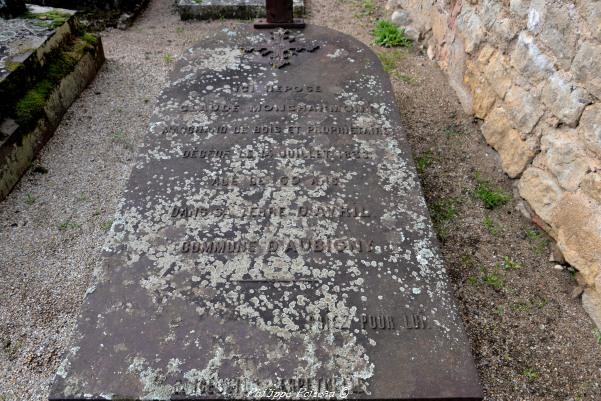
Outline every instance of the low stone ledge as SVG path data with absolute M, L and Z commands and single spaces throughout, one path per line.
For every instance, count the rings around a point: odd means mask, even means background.
M 64 75 L 53 82 L 43 77 L 34 83 L 30 84 L 30 89 L 23 93 L 22 97 L 11 102 L 14 106 L 10 112 L 0 123 L 0 200 L 5 198 L 32 162 L 37 154 L 52 135 L 66 112 L 72 103 L 92 80 L 104 61 L 104 55 L 101 38 L 87 34 L 74 37 L 66 47 L 55 50 L 49 59 L 45 72 L 54 66 L 64 66 L 57 57 L 67 54 L 70 61 Z
M 231 18 L 242 19 L 249 19 L 265 17 L 265 0 L 177 0 L 177 8 L 182 20 L 195 19 L 199 19 L 203 20 L 208 19 Z M 301 17 L 305 11 L 304 0 L 293 0 L 294 16 Z

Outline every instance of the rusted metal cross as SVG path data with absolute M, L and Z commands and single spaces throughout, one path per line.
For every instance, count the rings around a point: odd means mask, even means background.
M 291 57 L 303 52 L 313 52 L 319 48 L 319 43 L 304 41 L 297 41 L 296 37 L 291 35 L 288 31 L 281 28 L 272 32 L 270 40 L 257 46 L 243 48 L 244 52 L 249 53 L 259 52 L 264 57 L 269 56 L 273 68 L 282 68 L 290 63 Z
M 293 10 L 293 0 L 266 0 L 266 19 L 255 22 L 254 27 L 258 29 L 286 28 L 291 29 L 301 29 L 305 27 L 305 22 L 301 19 L 294 19 Z

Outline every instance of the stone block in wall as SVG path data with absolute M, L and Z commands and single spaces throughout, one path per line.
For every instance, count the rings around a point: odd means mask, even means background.
M 467 56 L 465 49 L 461 40 L 456 39 L 450 46 L 447 46 L 448 52 L 448 60 L 447 71 L 450 86 L 454 89 L 463 108 L 466 113 L 472 113 L 473 103 L 472 94 L 468 88 L 464 83 L 464 79 L 466 67 L 466 62 Z
M 586 106 L 591 103 L 590 95 L 582 88 L 574 85 L 565 74 L 557 72 L 550 77 L 543 88 L 542 95 L 542 100 L 551 112 L 562 122 L 574 128 L 577 125 L 581 115 Z
M 567 261 L 577 267 L 585 282 L 589 285 L 594 286 L 601 272 L 601 233 L 601 204 L 581 193 L 566 193 L 555 207 L 551 222 L 555 229 L 557 243 Z M 601 290 L 600 286 L 597 291 Z
M 520 194 L 528 203 L 534 212 L 546 222 L 550 222 L 555 208 L 556 207 L 564 192 L 559 185 L 553 175 L 542 169 L 537 167 L 532 166 L 524 171 L 518 183 L 518 189 Z
M 489 84 L 498 96 L 503 99 L 512 84 L 512 78 L 508 58 L 504 55 L 497 51 L 493 53 L 487 61 L 487 64 L 481 67 L 483 73 Z M 488 49 L 483 49 L 485 55 L 488 51 Z M 479 60 L 484 60 L 484 57 L 479 57 Z
M 388 0 L 385 6 L 385 9 L 388 11 L 394 11 L 398 9 L 402 8 L 403 4 L 403 0 Z
M 509 9 L 504 3 L 497 0 L 485 0 L 481 2 L 479 11 L 484 25 L 488 33 L 488 42 L 495 44 L 496 47 L 501 48 L 505 48 L 508 44 L 515 36 L 520 29 L 518 24 L 510 17 Z
M 537 95 L 514 84 L 505 96 L 505 107 L 509 115 L 512 119 L 515 128 L 525 134 L 531 133 L 543 114 L 543 108 Z
M 437 47 L 441 47 L 447 42 L 446 38 L 448 31 L 448 15 L 444 11 L 437 8 L 438 7 L 433 7 L 430 11 L 431 17 L 430 15 L 432 33 L 433 45 Z
M 552 60 L 542 52 L 536 43 L 533 35 L 523 30 L 519 35 L 514 49 L 511 55 L 511 64 L 524 78 L 528 79 L 531 83 L 535 84 L 540 81 L 548 79 L 555 71 Z
M 580 185 L 580 190 L 589 197 L 600 203 L 601 203 L 601 172 L 589 172 L 583 179 Z M 601 289 L 601 285 L 599 288 Z
M 468 60 L 466 66 L 466 72 L 464 78 L 464 84 L 470 89 L 472 96 L 472 112 L 477 118 L 484 119 L 496 102 L 496 95 L 490 86 L 484 78 L 474 62 Z
M 497 107 L 490 112 L 481 128 L 484 136 L 488 144 L 494 148 L 500 155 L 503 169 L 509 176 L 513 178 L 518 176 L 526 167 L 535 155 L 535 149 L 531 142 L 523 140 L 519 132 L 513 128 L 505 111 L 501 108 Z
M 401 27 L 405 27 L 411 24 L 411 20 L 408 13 L 404 11 L 400 10 L 397 10 L 392 13 L 391 20 L 394 24 Z
M 510 0 L 510 8 L 511 12 L 518 16 L 522 18 L 526 18 L 528 14 L 530 6 L 530 0 Z
M 482 20 L 487 29 L 491 30 L 497 21 L 499 17 L 503 15 L 503 4 L 496 0 L 482 0 L 480 6 L 480 12 Z
M 469 7 L 464 5 L 457 19 L 457 30 L 463 41 L 465 48 L 465 52 L 471 55 L 482 41 L 486 35 L 486 30 L 474 7 Z
M 579 132 L 589 150 L 593 152 L 598 158 L 601 158 L 601 103 L 597 103 L 587 107 L 584 111 L 580 120 Z
M 530 24 L 529 29 L 538 35 L 541 42 L 552 52 L 561 68 L 568 69 L 576 53 L 579 36 L 577 13 L 574 5 L 567 2 L 540 0 L 533 0 L 529 11 L 530 17 Z
M 547 168 L 556 178 L 561 187 L 568 191 L 575 192 L 588 172 L 598 164 L 595 160 L 588 157 L 584 145 L 579 139 L 578 133 L 573 129 L 560 129 L 548 128 L 543 134 L 541 141 L 541 155 L 544 159 Z
M 432 29 L 431 17 L 432 11 L 436 2 L 435 0 L 400 0 L 398 1 L 392 0 L 390 7 L 396 7 L 393 9 L 401 9 L 408 12 L 412 21 L 412 27 L 420 33 L 424 33 Z M 398 3 L 398 6 L 392 5 Z
M 598 0 L 593 0 L 589 1 L 583 1 L 579 2 L 578 6 L 580 13 L 584 18 L 588 24 L 588 26 L 591 31 L 591 33 L 596 39 L 601 41 L 601 2 Z
M 599 99 L 601 99 L 601 45 L 590 41 L 587 41 L 582 44 L 578 50 L 572 65 L 572 71 L 576 80 L 592 94 Z
M 597 326 L 597 327 L 601 327 L 601 292 L 598 291 L 601 287 L 601 283 L 598 283 L 595 287 L 595 289 L 590 288 L 586 288 L 582 296 L 582 303 L 585 310 L 591 317 Z M 597 283 L 600 279 L 598 275 Z

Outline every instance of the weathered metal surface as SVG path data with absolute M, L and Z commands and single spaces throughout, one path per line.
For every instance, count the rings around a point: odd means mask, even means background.
M 267 22 L 272 23 L 289 23 L 293 22 L 293 0 L 265 0 L 266 4 L 266 18 Z
M 86 296 L 73 345 L 58 372 L 51 393 L 51 400 L 104 398 L 147 399 L 270 398 L 279 392 L 295 399 L 326 398 L 476 400 L 482 396 L 461 321 L 457 314 L 390 84 L 375 55 L 366 46 L 349 37 L 327 29 L 310 26 L 302 33 L 291 33 L 299 47 L 320 46 L 312 52 L 296 52 L 282 68 L 274 68 L 270 54 L 243 51 L 270 41 L 270 34 L 245 27 L 217 32 L 183 55 L 160 98 L 105 248 L 106 262 Z
M 273 29 L 277 28 L 292 29 L 303 29 L 306 25 L 303 19 L 293 19 L 293 0 L 266 0 L 266 19 L 255 21 L 254 28 L 259 29 Z

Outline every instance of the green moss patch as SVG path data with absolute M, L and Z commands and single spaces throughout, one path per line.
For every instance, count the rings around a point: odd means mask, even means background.
M 54 10 L 43 13 L 35 13 L 29 12 L 25 14 L 25 18 L 32 20 L 32 24 L 41 27 L 51 29 L 55 29 L 59 27 L 69 20 L 72 14 L 64 13 Z
M 26 125 L 30 120 L 38 118 L 41 114 L 46 103 L 46 100 L 54 87 L 54 84 L 48 80 L 44 80 L 36 84 L 35 88 L 30 89 L 22 99 L 17 103 L 15 112 L 16 114 L 17 122 L 22 125 Z
M 92 34 L 88 33 L 83 33 L 81 37 L 82 40 L 91 45 L 94 46 L 98 43 L 98 37 Z
M 73 71 L 81 58 L 83 52 L 93 50 L 98 40 L 96 36 L 84 33 L 80 38 L 76 38 L 68 48 L 53 52 L 49 57 L 43 72 L 39 75 L 43 78 L 26 91 L 25 95 L 16 103 L 14 112 L 17 122 L 23 126 L 31 126 L 42 116 L 46 102 L 55 87 L 60 83 L 62 79 Z
M 17 70 L 22 64 L 22 63 L 10 61 L 8 61 L 5 63 L 5 67 L 7 70 L 12 72 Z

